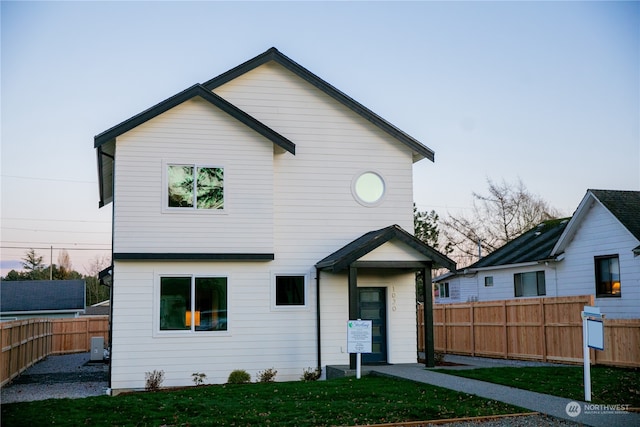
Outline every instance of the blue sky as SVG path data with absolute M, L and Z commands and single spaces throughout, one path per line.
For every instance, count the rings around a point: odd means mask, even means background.
M 1 204 L 2 274 L 25 254 L 25 248 L 68 247 L 75 269 L 83 273 L 91 257 L 109 252 L 111 209 L 98 209 L 97 175 L 93 136 L 195 83 L 201 83 L 261 53 L 273 46 L 437 152 L 435 164 L 425 160 L 414 165 L 414 199 L 421 210 L 435 210 L 440 214 L 469 212 L 474 192 L 484 193 L 487 180 L 515 182 L 520 178 L 527 188 L 570 216 L 588 188 L 640 190 L 640 2 L 11 2 L 1 1 Z M 49 250 L 37 250 L 49 264 Z

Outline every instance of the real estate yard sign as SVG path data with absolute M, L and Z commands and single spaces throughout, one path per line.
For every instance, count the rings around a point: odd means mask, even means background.
M 356 378 L 360 380 L 361 374 L 361 353 L 371 353 L 372 349 L 372 320 L 349 320 L 347 324 L 347 349 L 348 353 L 356 353 Z

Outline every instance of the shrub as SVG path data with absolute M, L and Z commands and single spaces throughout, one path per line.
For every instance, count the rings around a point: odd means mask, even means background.
M 274 382 L 277 372 L 278 371 L 273 368 L 268 368 L 270 369 L 266 369 L 263 371 L 259 371 L 257 375 L 257 382 L 263 383 Z
M 227 381 L 228 384 L 241 384 L 248 383 L 251 381 L 251 377 L 249 373 L 244 370 L 235 370 L 230 373 L 230 374 Z
M 206 374 L 197 372 L 192 374 L 194 384 L 197 386 L 199 386 L 203 384 L 205 379 L 206 379 Z
M 444 362 L 445 357 L 445 353 L 436 351 L 435 353 L 434 351 L 434 360 L 435 364 L 440 364 L 443 362 Z
M 316 369 L 308 368 L 303 371 L 303 374 L 301 378 L 302 381 L 315 381 L 319 379 L 321 375 L 321 369 L 317 368 Z
M 164 371 L 162 370 L 159 371 L 155 370 L 154 371 L 145 373 L 145 390 L 150 391 L 155 391 L 159 390 L 164 379 Z

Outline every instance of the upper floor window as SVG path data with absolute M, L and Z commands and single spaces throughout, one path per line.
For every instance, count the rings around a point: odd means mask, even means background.
M 386 186 L 384 180 L 380 174 L 370 171 L 368 171 L 356 176 L 352 183 L 352 192 L 356 200 L 361 204 L 369 207 L 378 205 L 382 200 L 385 193 Z
M 619 259 L 618 255 L 605 256 L 595 257 L 596 292 L 596 297 L 608 296 L 617 297 L 621 297 L 620 269 L 619 264 Z
M 514 274 L 514 290 L 515 297 L 540 296 L 546 295 L 545 275 L 544 271 L 532 272 L 518 273 Z
M 220 167 L 207 167 L 194 165 L 176 164 L 168 165 L 167 173 L 168 207 L 170 208 L 211 209 L 224 209 L 224 169 Z

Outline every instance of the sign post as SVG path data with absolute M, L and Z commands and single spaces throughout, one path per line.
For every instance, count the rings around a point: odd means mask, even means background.
M 349 320 L 347 324 L 347 349 L 348 353 L 356 353 L 356 378 L 361 379 L 361 353 L 371 353 L 372 345 L 372 320 L 359 320 Z
M 604 315 L 602 315 L 598 307 L 585 306 L 581 314 L 583 321 L 583 348 L 584 370 L 585 401 L 591 402 L 591 386 L 590 363 L 590 347 L 599 350 L 604 350 L 604 334 L 603 321 Z

